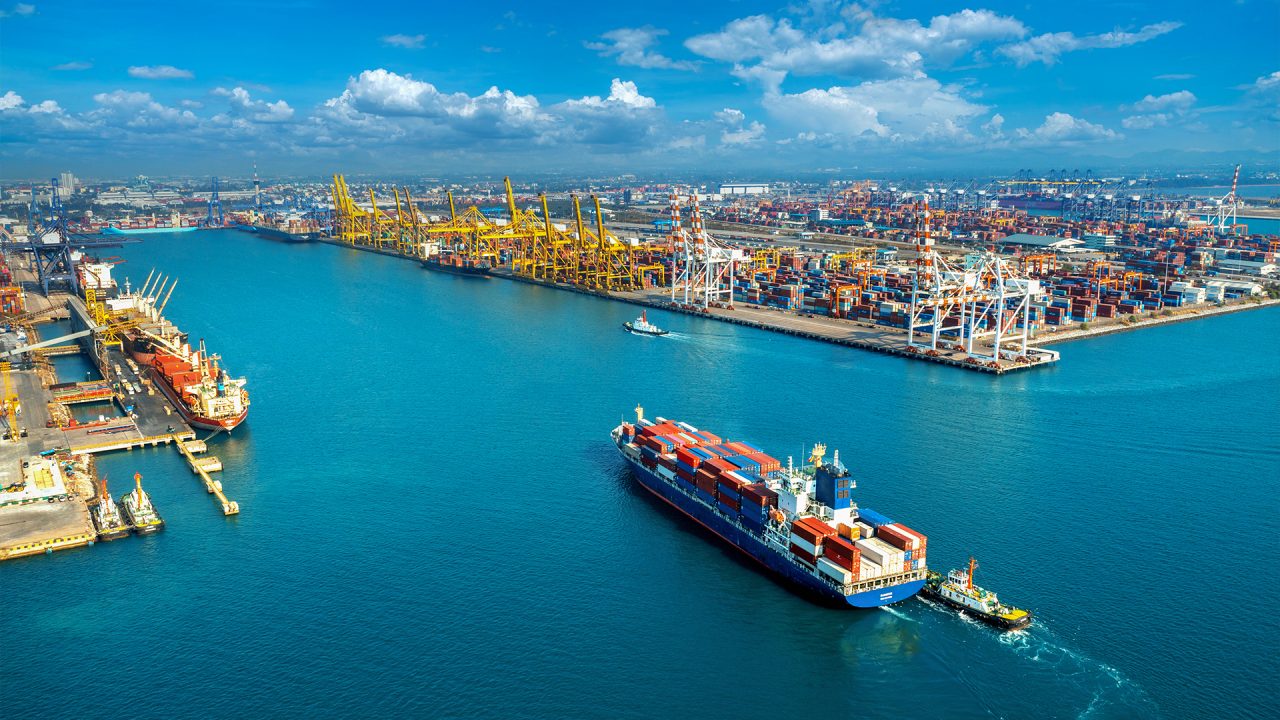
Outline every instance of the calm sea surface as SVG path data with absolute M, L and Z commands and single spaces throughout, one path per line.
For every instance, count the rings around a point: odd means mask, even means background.
M 253 404 L 247 424 L 211 447 L 228 467 L 220 479 L 244 512 L 227 520 L 171 448 L 110 455 L 99 462 L 119 494 L 137 470 L 169 526 L 164 533 L 0 565 L 2 718 L 162 717 L 701 718 L 1142 718 L 1263 717 L 1273 712 L 1280 641 L 1271 574 L 1280 555 L 1279 310 L 1260 310 L 1063 345 L 1060 367 L 998 378 L 658 312 L 649 318 L 675 332 L 667 338 L 634 338 L 619 329 L 634 307 L 540 287 L 433 274 L 405 261 L 324 245 L 292 246 L 228 230 L 151 237 L 120 252 L 135 283 L 154 267 L 181 279 L 166 314 L 249 379 Z M 980 582 L 1039 615 L 1033 630 L 1006 636 L 918 600 L 875 611 L 836 611 L 813 605 L 726 550 L 637 487 L 608 441 L 608 431 L 639 402 L 653 415 L 676 417 L 798 460 L 809 442 L 825 441 L 856 474 L 858 500 L 929 534 L 933 567 L 944 570 L 978 556 Z

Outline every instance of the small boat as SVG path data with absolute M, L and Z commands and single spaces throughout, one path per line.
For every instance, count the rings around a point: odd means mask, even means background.
M 652 324 L 647 321 L 647 312 L 643 310 L 641 316 L 635 320 L 623 324 L 623 328 L 627 331 L 636 334 L 658 336 L 666 335 L 670 332 L 660 328 Z
M 921 592 L 923 596 L 943 603 L 988 624 L 1004 630 L 1016 630 L 1024 628 L 1032 623 L 1032 615 L 1029 611 L 1005 605 L 999 601 L 996 594 L 973 584 L 973 575 L 978 564 L 971 556 L 968 570 L 951 570 L 945 578 L 941 574 L 931 571 Z
M 164 522 L 160 517 L 152 504 L 148 494 L 143 490 L 141 484 L 142 476 L 135 472 L 135 490 L 122 496 L 119 504 L 125 519 L 137 534 L 142 535 L 151 534 L 164 529 Z

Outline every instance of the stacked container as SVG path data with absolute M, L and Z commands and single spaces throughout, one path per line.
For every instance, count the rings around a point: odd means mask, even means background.
M 796 556 L 812 565 L 816 564 L 818 558 L 822 553 L 822 546 L 826 539 L 837 535 L 836 530 L 816 518 L 808 517 L 796 521 L 791 525 L 790 544 L 790 551 Z

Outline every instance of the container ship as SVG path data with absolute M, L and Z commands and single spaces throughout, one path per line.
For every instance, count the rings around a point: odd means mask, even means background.
M 826 447 L 818 444 L 805 465 L 796 468 L 789 459 L 786 467 L 750 442 L 730 442 L 686 423 L 658 418 L 656 422 L 645 420 L 643 409 L 636 407 L 636 423 L 622 423 L 611 432 L 612 438 L 640 485 L 751 558 L 813 596 L 841 607 L 872 608 L 896 603 L 914 596 L 925 585 L 927 537 L 874 511 L 856 506 L 850 494 L 856 485 L 836 452 L 831 463 L 824 460 Z
M 489 277 L 492 267 L 487 261 L 462 258 L 453 254 L 445 254 L 443 255 L 434 255 L 421 261 L 424 268 L 453 274 L 476 277 Z

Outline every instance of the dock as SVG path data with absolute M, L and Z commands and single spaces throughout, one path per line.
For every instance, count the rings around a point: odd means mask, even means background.
M 188 445 L 175 436 L 175 444 L 179 451 L 186 459 L 195 474 L 199 476 L 204 483 L 207 492 L 214 495 L 221 504 L 223 514 L 228 516 L 238 514 L 240 510 L 238 503 L 227 498 L 223 491 L 221 483 L 210 476 L 205 466 Z M 221 470 L 221 462 L 214 458 L 206 459 L 216 461 L 218 469 Z
M 222 469 L 222 461 L 213 456 L 195 457 L 209 449 L 155 385 L 149 368 L 140 366 L 119 346 L 96 342 L 101 330 L 90 319 L 83 300 L 63 293 L 50 299 L 31 293 L 29 297 L 38 298 L 36 312 L 27 314 L 28 345 L 39 345 L 12 359 L 6 378 L 10 394 L 18 396 L 17 425 L 24 431 L 0 442 L 0 561 L 93 545 L 100 539 L 90 515 L 90 501 L 97 496 L 97 478 L 90 481 L 70 468 L 93 467 L 93 455 L 174 444 L 210 494 L 215 495 L 223 515 L 238 515 L 240 505 L 226 496 L 220 483 L 209 475 Z M 83 354 L 101 372 L 102 379 L 58 382 L 52 359 Z M 93 402 L 112 403 L 118 413 L 87 422 L 75 422 L 70 407 Z M 39 322 L 67 317 L 73 326 L 69 337 L 41 339 Z M 0 333 L 0 352 L 20 347 L 16 333 Z M 32 481 L 34 468 L 42 468 L 39 483 Z
M 822 342 L 997 375 L 1052 364 L 1060 360 L 1059 352 L 1037 348 L 1029 348 L 1027 361 L 1005 360 L 981 362 L 960 351 L 921 351 L 909 346 L 906 332 L 900 329 L 863 322 L 820 317 L 803 317 L 796 313 L 741 304 L 732 307 L 715 307 L 709 308 L 683 307 L 670 301 L 669 289 L 657 288 L 627 292 L 613 292 L 596 290 L 519 275 L 506 269 L 495 269 L 490 273 L 494 277 L 713 320 Z M 344 242 L 332 237 L 322 237 L 319 241 L 334 245 L 418 262 L 417 258 L 386 249 Z

